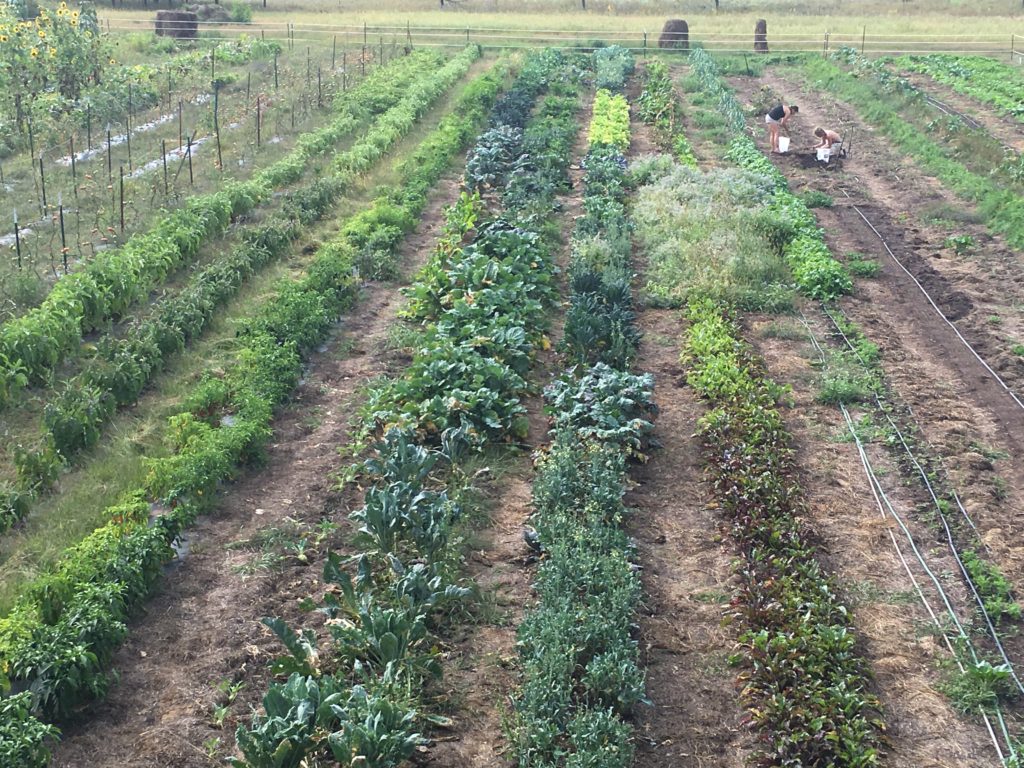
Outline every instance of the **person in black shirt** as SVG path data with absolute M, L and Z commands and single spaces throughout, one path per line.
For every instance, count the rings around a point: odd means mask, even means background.
M 772 152 L 776 154 L 779 150 L 779 141 L 780 129 L 785 126 L 791 115 L 798 113 L 799 109 L 797 105 L 787 105 L 780 104 L 773 107 L 765 116 L 765 122 L 768 126 L 769 138 Z

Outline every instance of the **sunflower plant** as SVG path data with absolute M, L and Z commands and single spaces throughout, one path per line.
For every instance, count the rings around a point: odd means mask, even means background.
M 103 67 L 109 57 L 100 34 L 94 8 L 90 6 L 71 8 L 64 1 L 54 10 L 41 9 L 37 15 L 28 19 L 20 19 L 16 6 L 0 1 L 0 103 L 5 114 L 13 117 L 20 129 L 38 97 L 56 95 L 70 103 L 81 95 L 82 89 L 92 82 L 99 82 Z

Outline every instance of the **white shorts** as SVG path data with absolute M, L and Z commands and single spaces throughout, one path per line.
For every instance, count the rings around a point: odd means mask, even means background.
M 765 117 L 765 123 L 768 124 L 779 124 L 779 121 L 766 114 Z

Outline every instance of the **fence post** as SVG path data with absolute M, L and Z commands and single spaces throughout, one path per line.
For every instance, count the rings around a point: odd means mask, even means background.
M 41 185 L 41 189 L 43 213 L 44 217 L 46 215 L 47 207 L 46 186 L 45 181 L 44 160 L 43 153 L 40 151 L 39 160 L 39 168 Z
M 68 275 L 68 262 L 67 258 L 68 250 L 66 244 L 66 239 L 63 208 L 62 197 L 63 196 L 59 195 L 58 204 L 58 215 L 59 219 L 62 248 L 62 261 L 65 275 Z
M 337 37 L 336 33 L 333 37 L 332 54 L 332 71 L 336 70 L 336 63 L 337 41 Z
M 20 234 L 17 210 L 16 207 L 13 211 L 14 230 L 17 260 L 17 265 L 20 271 L 22 267 L 22 258 L 20 242 Z
M 192 137 L 191 135 L 187 137 L 187 148 L 186 152 L 188 161 L 189 173 L 190 186 L 194 185 L 193 165 L 192 160 L 192 154 L 191 150 L 192 146 Z
M 643 58 L 646 59 L 647 55 L 647 34 L 646 29 L 643 33 Z
M 69 137 L 69 146 L 70 152 L 73 187 L 73 191 L 76 201 L 77 199 L 77 177 L 76 160 L 73 135 Z M 0 184 L 2 184 L 2 175 L 0 175 Z
M 161 147 L 163 170 L 163 174 L 165 193 L 165 197 L 169 194 L 168 181 L 168 175 L 166 151 L 166 139 L 161 139 Z
M 123 234 L 125 230 L 124 207 L 125 205 L 124 196 L 124 166 L 119 166 L 120 180 L 119 184 L 120 194 L 120 230 Z
M 862 57 L 865 53 L 866 31 L 866 25 L 864 25 L 862 31 L 862 42 L 861 51 Z
M 1011 39 L 1010 52 L 1009 56 L 1011 64 L 1012 64 L 1015 51 L 1015 33 L 1011 33 Z
M 278 89 L 278 55 L 276 52 L 274 55 L 274 86 L 276 92 Z

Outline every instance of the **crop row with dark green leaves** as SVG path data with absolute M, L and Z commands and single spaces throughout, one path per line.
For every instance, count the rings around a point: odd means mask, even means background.
M 569 271 L 570 307 L 567 311 L 561 348 L 573 362 L 588 365 L 601 362 L 625 370 L 634 357 L 640 336 L 636 327 L 631 286 L 632 273 L 629 265 L 632 226 L 627 213 L 626 160 L 622 154 L 629 145 L 629 106 L 621 96 L 612 96 L 606 91 L 598 91 L 594 102 L 589 141 L 590 148 L 585 159 L 584 215 L 577 220 L 572 239 Z
M 102 252 L 80 270 L 59 280 L 40 306 L 4 323 L 0 331 L 0 408 L 7 404 L 20 389 L 30 383 L 45 384 L 66 354 L 73 350 L 86 332 L 103 328 L 112 319 L 122 316 L 177 267 L 195 257 L 203 243 L 225 231 L 231 220 L 269 199 L 276 190 L 301 178 L 310 160 L 329 151 L 341 139 L 357 130 L 368 118 L 389 108 L 401 99 L 406 87 L 438 67 L 438 55 L 417 52 L 375 72 L 356 88 L 339 97 L 334 118 L 328 124 L 299 138 L 296 147 L 285 157 L 253 175 L 250 180 L 225 183 L 218 192 L 191 198 L 178 210 L 167 214 L 150 231 L 133 236 L 121 247 Z
M 153 315 L 130 326 L 119 338 L 104 338 L 97 347 L 96 355 L 44 408 L 41 439 L 38 445 L 16 448 L 16 465 L 19 472 L 19 488 L 0 489 L 0 504 L 7 503 L 8 508 L 0 507 L 0 531 L 23 515 L 34 495 L 52 485 L 61 469 L 79 452 L 97 443 L 104 425 L 119 406 L 133 403 L 169 354 L 180 350 L 207 325 L 217 306 L 232 296 L 254 270 L 288 251 L 303 229 L 324 215 L 350 185 L 416 124 L 421 115 L 446 92 L 438 86 L 435 69 L 410 82 L 403 95 L 372 123 L 363 137 L 334 160 L 335 171 L 307 187 L 289 194 L 282 213 L 245 235 L 245 245 L 196 274 L 180 294 L 157 303 Z M 402 228 L 375 221 L 373 240 L 358 243 L 362 251 L 379 251 L 387 238 Z M 452 60 L 451 71 L 466 70 L 475 53 L 471 50 Z M 364 252 L 357 265 L 366 264 L 370 257 Z
M 638 113 L 641 119 L 653 128 L 657 140 L 662 149 L 671 152 L 676 160 L 682 164 L 695 167 L 697 163 L 691 146 L 685 134 L 681 129 L 681 106 L 673 85 L 667 65 L 661 60 L 652 60 L 646 64 L 643 76 L 643 89 L 637 103 Z
M 731 604 L 744 629 L 732 660 L 741 667 L 742 695 L 760 743 L 753 762 L 765 766 L 872 766 L 880 764 L 879 746 L 881 725 L 876 698 L 869 691 L 867 666 L 858 650 L 848 607 L 843 604 L 833 580 L 824 572 L 801 524 L 804 503 L 789 438 L 775 402 L 780 390 L 767 377 L 722 306 L 707 298 L 691 300 L 683 359 L 690 384 L 712 405 L 698 427 L 708 476 L 743 561 L 737 571 L 740 586 Z
M 349 516 L 358 527 L 354 577 L 336 556 L 329 556 L 324 581 L 337 587 L 319 607 L 330 618 L 328 647 L 317 653 L 318 640 L 312 630 L 296 634 L 277 620 L 267 620 L 291 654 L 274 665 L 276 673 L 289 675 L 287 683 L 273 684 L 264 699 L 264 711 L 236 732 L 243 759 L 233 761 L 241 768 L 271 768 L 331 757 L 343 766 L 396 767 L 424 742 L 423 731 L 435 718 L 422 711 L 422 688 L 442 672 L 434 632 L 447 611 L 470 591 L 459 582 L 459 549 L 451 534 L 462 513 L 461 497 L 472 481 L 460 468 L 465 455 L 508 436 L 515 427 L 513 412 L 486 412 L 454 403 L 450 423 L 425 425 L 422 419 L 397 416 L 384 423 L 372 407 L 370 429 L 383 435 L 358 472 L 367 489 L 363 505 Z M 511 91 L 495 106 L 491 128 L 480 137 L 469 164 L 479 170 L 503 211 L 491 220 L 479 194 L 464 194 L 448 212 L 446 226 L 430 262 L 411 290 L 413 300 L 409 315 L 428 325 L 418 359 L 466 361 L 464 381 L 449 380 L 452 400 L 469 399 L 468 391 L 480 383 L 474 370 L 498 366 L 508 373 L 527 363 L 543 327 L 553 265 L 548 255 L 550 240 L 526 229 L 537 219 L 507 205 L 519 199 L 512 192 L 520 175 L 532 178 L 550 217 L 555 193 L 564 187 L 570 145 L 561 134 L 571 129 L 572 120 L 551 111 L 552 97 L 568 111 L 572 90 L 565 57 L 555 52 L 532 55 Z M 402 384 L 381 389 L 375 400 L 397 414 L 406 413 L 402 399 L 432 399 L 438 386 L 412 369 L 402 376 Z M 524 384 L 518 375 L 486 382 L 502 392 L 497 399 L 521 395 Z M 524 124 L 541 92 L 550 94 L 530 125 Z M 518 151 L 504 152 L 512 127 L 520 131 Z M 486 364 L 468 362 L 486 357 Z
M 759 150 L 746 131 L 746 118 L 738 101 L 733 93 L 722 81 L 717 66 L 711 56 L 700 48 L 690 53 L 693 69 L 706 93 L 718 98 L 720 107 L 737 134 L 729 145 L 728 158 L 741 167 L 767 177 L 773 181 L 775 186 L 772 209 L 780 225 L 776 237 L 786 260 L 801 291 L 812 298 L 831 300 L 852 291 L 852 282 L 845 268 L 833 258 L 824 241 L 814 215 L 801 198 L 790 191 L 785 178 Z
M 536 604 L 527 612 L 517 634 L 524 677 L 508 732 L 521 768 L 561 765 L 624 768 L 633 762 L 631 712 L 645 697 L 645 676 L 638 663 L 638 644 L 633 636 L 634 616 L 640 597 L 640 583 L 635 571 L 633 548 L 621 526 L 628 512 L 623 502 L 629 458 L 645 459 L 653 425 L 652 377 L 632 374 L 627 369 L 638 340 L 629 293 L 629 221 L 625 214 L 625 161 L 620 152 L 629 144 L 629 107 L 605 96 L 595 101 L 585 170 L 585 216 L 579 219 L 573 236 L 570 275 L 571 304 L 563 347 L 572 368 L 545 390 L 546 408 L 552 423 L 552 444 L 538 457 L 532 520 L 542 560 L 535 578 Z
M 942 54 L 900 56 L 892 59 L 892 64 L 902 69 L 928 75 L 936 81 L 949 86 L 959 93 L 995 107 L 1019 120 L 1024 121 L 1024 83 L 1019 68 L 988 57 Z
M 169 437 L 175 452 L 169 457 L 151 460 L 147 485 L 128 496 L 123 504 L 108 509 L 109 522 L 66 553 L 52 570 L 34 582 L 0 625 L 0 683 L 6 692 L 31 691 L 30 712 L 47 723 L 63 719 L 106 690 L 111 676 L 106 667 L 126 631 L 125 619 L 146 599 L 172 552 L 170 544 L 187 525 L 214 503 L 217 487 L 234 476 L 241 465 L 258 454 L 268 436 L 275 407 L 285 400 L 300 379 L 304 358 L 327 334 L 339 315 L 357 299 L 359 280 L 355 271 L 361 245 L 345 231 L 319 248 L 303 278 L 283 282 L 278 291 L 240 330 L 242 345 L 235 362 L 222 375 L 209 375 L 180 413 L 170 420 Z M 463 92 L 452 111 L 399 168 L 404 179 L 349 225 L 357 236 L 381 221 L 412 221 L 425 206 L 428 191 L 435 185 L 450 161 L 469 142 L 497 95 L 505 69 L 476 78 Z M 27 767 L 46 765 L 38 740 L 19 740 L 17 753 Z M 438 89 L 450 87 L 468 67 L 471 56 L 458 65 L 446 66 L 434 74 Z M 149 498 L 168 510 L 149 521 Z
M 987 227 L 995 233 L 1001 234 L 1016 248 L 1024 248 L 1024 199 L 1020 193 L 1021 171 L 1020 159 L 1017 155 L 1006 168 L 987 168 L 971 171 L 966 165 L 971 159 L 958 153 L 957 148 L 949 142 L 938 141 L 906 116 L 924 101 L 919 91 L 878 63 L 865 59 L 853 49 L 840 49 L 832 59 L 813 58 L 800 62 L 800 70 L 816 87 L 829 91 L 853 106 L 903 153 L 911 158 L 927 173 L 935 177 L 963 200 L 974 205 Z M 851 71 L 844 70 L 837 61 L 850 67 Z

